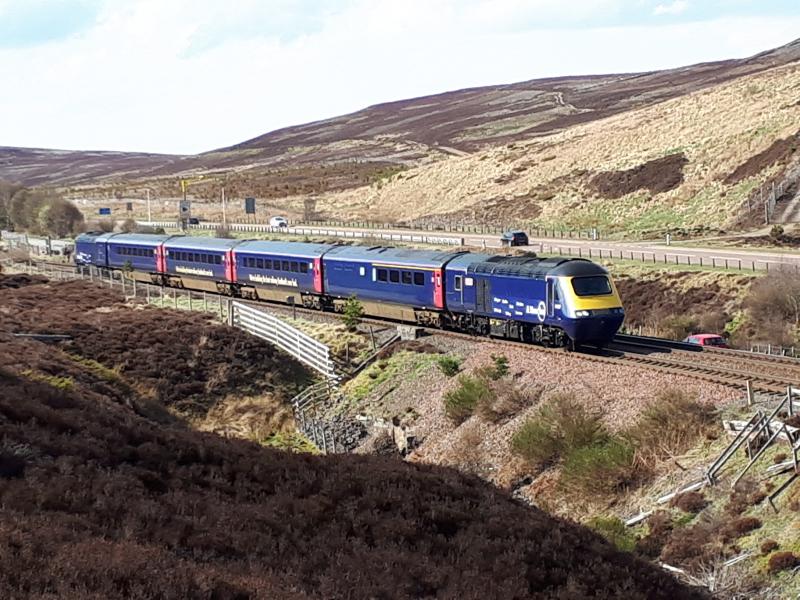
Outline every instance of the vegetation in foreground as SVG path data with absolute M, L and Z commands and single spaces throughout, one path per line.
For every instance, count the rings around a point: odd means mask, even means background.
M 33 313 L 25 326 L 60 327 L 75 334 L 77 342 L 68 354 L 38 342 L 0 333 L 0 552 L 4 566 L 0 575 L 0 594 L 4 597 L 55 595 L 60 598 L 106 598 L 124 596 L 144 598 L 324 598 L 363 597 L 557 598 L 591 595 L 597 598 L 702 598 L 661 570 L 621 552 L 590 531 L 515 502 L 496 488 L 452 470 L 405 464 L 393 458 L 346 456 L 317 457 L 265 448 L 256 443 L 190 430 L 182 419 L 163 418 L 167 409 L 198 399 L 192 386 L 164 394 L 147 386 L 122 386 L 137 358 L 143 359 L 140 373 L 161 372 L 166 361 L 148 362 L 136 352 L 150 346 L 156 337 L 187 345 L 192 353 L 209 342 L 200 338 L 190 343 L 175 336 L 125 337 L 127 363 L 112 370 L 109 359 L 92 358 L 91 347 L 75 325 L 86 317 L 62 306 L 61 319 L 42 320 L 54 310 L 49 304 L 68 292 L 75 284 L 39 285 L 36 294 L 19 301 L 26 288 L 2 288 L 4 306 L 25 306 Z M 170 359 L 174 382 L 192 381 L 205 359 L 179 354 Z M 94 311 L 92 318 L 109 323 L 123 319 L 125 311 L 154 318 L 155 309 L 134 310 L 109 303 L 112 310 Z M 243 372 L 256 373 L 263 356 L 235 354 Z M 293 447 L 303 443 L 286 435 L 272 435 L 268 443 Z M 141 410 L 145 406 L 161 406 L 162 413 Z M 219 385 L 204 375 L 204 387 Z M 184 314 L 162 311 L 180 320 Z

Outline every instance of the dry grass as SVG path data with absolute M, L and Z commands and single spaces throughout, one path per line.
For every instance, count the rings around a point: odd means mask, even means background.
M 753 185 L 751 179 L 728 187 L 720 181 L 749 157 L 767 148 L 775 139 L 795 133 L 800 109 L 796 103 L 800 72 L 795 64 L 746 77 L 644 109 L 633 111 L 510 147 L 496 147 L 468 157 L 456 157 L 414 169 L 379 189 L 371 187 L 322 196 L 318 206 L 332 214 L 403 219 L 450 213 L 467 213 L 490 198 L 523 199 L 528 213 L 541 210 L 540 221 L 564 223 L 565 214 L 569 225 L 588 225 L 594 223 L 605 228 L 654 229 L 667 223 L 685 226 L 719 224 L 736 215 L 736 208 Z M 689 161 L 684 170 L 685 181 L 674 190 L 653 196 L 639 191 L 616 200 L 599 202 L 592 200 L 581 173 L 627 169 L 674 152 L 683 152 Z M 555 193 L 549 200 L 531 190 L 553 187 Z M 745 95 L 745 89 L 756 84 L 762 92 Z

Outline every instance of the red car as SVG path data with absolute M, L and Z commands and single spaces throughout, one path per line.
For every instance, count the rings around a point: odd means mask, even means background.
M 693 334 L 684 339 L 683 342 L 704 346 L 720 348 L 729 348 L 725 340 L 722 336 L 715 334 Z

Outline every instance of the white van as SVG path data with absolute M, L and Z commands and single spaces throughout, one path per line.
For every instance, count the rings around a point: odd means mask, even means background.
M 270 219 L 269 223 L 270 227 L 284 228 L 288 228 L 288 221 L 285 217 L 279 216 L 275 216 Z

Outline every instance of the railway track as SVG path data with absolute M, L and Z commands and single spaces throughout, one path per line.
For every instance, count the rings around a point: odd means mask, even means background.
M 727 349 L 705 349 L 689 344 L 664 339 L 624 335 L 618 335 L 608 347 L 603 349 L 589 348 L 568 354 L 581 360 L 616 365 L 623 364 L 691 377 L 697 379 L 744 390 L 749 379 L 753 390 L 774 393 L 786 393 L 787 387 L 800 386 L 800 360 Z M 532 351 L 565 354 L 566 350 L 562 348 L 547 348 L 509 339 L 477 337 L 469 334 L 426 327 L 420 327 L 432 333 L 478 342 L 510 347 L 524 347 Z M 303 307 L 256 301 L 245 301 L 249 305 L 260 306 L 268 305 L 280 312 L 313 315 L 330 314 Z M 46 276 L 48 270 L 75 270 L 68 265 L 48 263 L 39 271 Z M 363 318 L 363 322 L 381 327 L 397 324 L 374 318 Z M 211 296 L 217 295 L 207 292 Z

